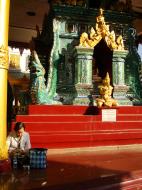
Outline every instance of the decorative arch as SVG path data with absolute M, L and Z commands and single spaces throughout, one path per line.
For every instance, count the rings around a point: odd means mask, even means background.
M 94 29 L 92 26 L 90 33 L 88 34 L 85 32 L 82 33 L 80 38 L 80 42 L 79 46 L 82 47 L 94 48 L 93 58 L 95 61 L 95 69 L 97 66 L 99 76 L 102 78 L 104 78 L 105 77 L 107 72 L 109 73 L 111 80 L 112 78 L 112 61 L 113 51 L 125 51 L 124 48 L 124 44 L 123 39 L 121 35 L 116 38 L 115 32 L 112 30 L 111 32 L 108 24 L 106 24 L 105 19 L 103 14 L 104 10 L 103 9 L 99 9 L 99 14 L 96 18 L 96 25 Z

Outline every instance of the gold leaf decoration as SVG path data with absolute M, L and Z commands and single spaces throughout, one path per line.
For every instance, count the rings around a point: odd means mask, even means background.
M 0 68 L 3 68 L 8 69 L 9 61 L 8 48 L 6 48 L 2 45 L 1 47 L 0 45 Z

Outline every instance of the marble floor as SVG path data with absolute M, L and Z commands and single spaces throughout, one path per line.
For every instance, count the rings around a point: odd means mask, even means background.
M 46 169 L 13 169 L 10 173 L 0 174 L 0 190 L 51 190 L 142 190 L 142 145 L 136 145 L 132 148 L 110 148 L 106 149 L 86 148 L 71 149 L 61 150 L 48 150 L 48 155 L 47 157 L 48 165 Z

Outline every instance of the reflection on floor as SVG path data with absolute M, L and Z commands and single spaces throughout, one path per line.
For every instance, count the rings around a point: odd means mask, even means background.
M 135 145 L 135 146 L 123 149 L 117 148 L 116 149 L 112 148 L 107 149 L 83 148 L 63 150 L 48 150 L 48 154 L 47 158 L 48 162 L 48 166 L 47 169 L 29 169 L 31 170 L 23 169 L 15 169 L 9 173 L 0 175 L 0 190 L 39 190 L 43 189 L 52 190 L 122 190 L 127 189 L 131 190 L 142 189 L 142 145 Z

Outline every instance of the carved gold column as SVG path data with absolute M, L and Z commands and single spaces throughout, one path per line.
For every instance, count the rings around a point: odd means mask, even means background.
M 9 18 L 9 14 L 10 0 L 0 0 L 0 160 L 3 160 L 7 158 L 8 157 L 6 144 L 7 126 L 7 84 L 8 66 L 8 36 Z

